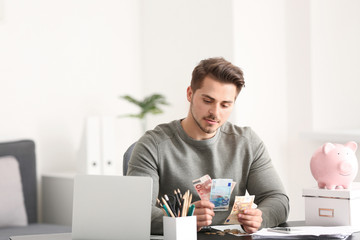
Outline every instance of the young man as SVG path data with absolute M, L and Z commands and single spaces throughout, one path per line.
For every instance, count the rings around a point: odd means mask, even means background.
M 247 189 L 250 195 L 255 195 L 255 203 L 259 206 L 255 209 L 247 210 L 238 216 L 239 223 L 246 232 L 253 233 L 263 227 L 272 227 L 286 221 L 289 210 L 289 201 L 281 182 L 272 164 L 264 144 L 254 132 L 248 127 L 239 127 L 227 122 L 234 106 L 235 100 L 245 83 L 242 72 L 239 68 L 222 58 L 209 58 L 201 61 L 195 68 L 192 75 L 191 85 L 187 89 L 187 99 L 190 103 L 190 108 L 186 118 L 159 125 L 153 130 L 146 132 L 144 136 L 140 138 L 133 151 L 128 167 L 128 175 L 150 176 L 153 180 L 152 234 L 162 234 L 162 210 L 155 206 L 156 198 L 165 194 L 171 194 L 177 187 L 183 192 L 190 190 L 193 195 L 198 230 L 205 226 L 223 224 L 226 218 L 230 214 L 235 196 L 244 196 Z M 192 184 L 192 180 L 199 178 L 208 173 L 212 179 L 220 178 L 233 179 L 236 183 L 231 196 L 229 211 L 213 211 L 214 205 L 209 201 L 201 200 Z

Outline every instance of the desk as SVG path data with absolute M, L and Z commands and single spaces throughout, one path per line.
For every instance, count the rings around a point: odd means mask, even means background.
M 236 240 L 234 239 L 241 240 L 250 240 L 254 239 L 250 236 L 247 236 L 239 237 L 232 235 L 228 234 L 223 236 L 214 235 L 210 235 L 206 234 L 203 232 L 199 232 L 197 236 L 197 240 L 207 240 L 216 239 L 227 240 L 231 239 Z M 305 221 L 292 221 L 285 223 L 278 226 L 285 227 L 303 226 L 307 226 L 305 224 Z M 350 235 L 346 240 L 360 240 L 360 232 L 356 232 L 358 233 L 354 233 L 351 237 Z M 292 237 L 291 239 L 307 239 L 303 237 L 301 238 L 296 238 Z M 323 239 L 325 238 L 321 238 L 313 237 L 309 239 Z M 268 239 L 279 239 L 277 238 L 265 238 Z
M 289 221 L 289 222 L 279 225 L 285 227 L 290 226 L 288 227 L 297 226 L 306 226 L 305 221 Z M 348 237 L 346 240 L 360 240 L 360 232 L 356 232 L 358 233 L 355 233 Z
M 65 233 L 61 234 L 53 234 L 33 235 L 21 236 L 11 237 L 11 240 L 71 240 L 71 233 Z M 247 236 L 239 237 L 232 235 L 228 234 L 223 236 L 215 235 L 210 235 L 206 234 L 203 232 L 199 232 L 197 235 L 197 240 L 209 240 L 214 239 L 227 240 L 231 239 L 236 240 L 234 239 L 241 240 L 252 240 L 252 236 Z M 304 226 L 306 222 L 302 221 L 291 221 L 284 224 L 279 225 L 281 226 Z M 356 232 L 346 240 L 360 240 L 360 232 Z M 319 238 L 313 237 L 310 239 L 322 239 L 324 238 Z M 307 239 L 303 237 L 304 238 L 297 238 L 300 239 Z M 297 239 L 293 237 L 292 237 L 291 239 Z M 265 239 L 269 239 L 271 238 L 267 238 Z

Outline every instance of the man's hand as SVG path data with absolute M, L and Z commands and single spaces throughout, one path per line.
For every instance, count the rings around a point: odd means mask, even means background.
M 242 226 L 244 230 L 248 233 L 253 233 L 257 231 L 261 227 L 262 219 L 262 211 L 258 209 L 245 209 L 243 213 L 239 214 L 238 215 L 238 220 Z
M 195 206 L 194 216 L 195 214 L 197 217 L 197 230 L 200 231 L 202 227 L 207 226 L 208 226 L 212 223 L 212 219 L 215 215 L 214 210 L 213 212 L 214 204 L 209 201 L 204 200 L 200 200 L 193 203 Z

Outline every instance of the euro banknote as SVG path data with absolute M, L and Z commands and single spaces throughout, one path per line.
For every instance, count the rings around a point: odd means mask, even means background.
M 229 207 L 231 192 L 231 188 L 233 180 L 231 179 L 213 179 L 212 182 L 210 196 L 210 200 L 215 206 L 214 211 L 226 211 L 230 208 Z
M 235 201 L 233 205 L 232 210 L 230 214 L 225 221 L 224 224 L 237 224 L 239 223 L 237 215 L 247 209 L 254 208 L 256 207 L 256 204 L 253 203 L 254 201 L 255 196 L 253 195 L 247 195 L 243 196 L 237 196 L 235 197 Z
M 192 182 L 201 200 L 210 200 L 210 196 L 212 180 L 208 174 L 207 174 L 198 179 L 193 180 Z

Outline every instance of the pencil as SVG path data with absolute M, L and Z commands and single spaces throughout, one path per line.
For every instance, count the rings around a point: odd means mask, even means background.
M 177 189 L 180 199 L 184 198 L 183 197 L 180 190 L 178 189 Z
M 162 206 L 162 205 L 159 199 L 157 197 L 157 203 L 161 208 Z
M 171 217 L 171 216 L 169 212 L 166 207 L 167 206 L 163 206 L 163 209 L 165 213 L 165 216 Z
M 161 198 L 164 206 L 168 209 L 169 214 L 170 212 L 171 217 L 175 217 L 175 216 L 172 211 L 168 204 L 167 203 L 164 198 Z
M 182 217 L 186 216 L 188 209 L 187 211 L 188 199 L 188 195 L 189 195 L 188 191 L 184 194 L 183 199 L 184 201 L 182 207 L 183 207 L 182 210 L 181 216 L 184 216 Z
M 192 195 L 189 190 L 188 190 L 184 196 L 186 195 L 186 205 L 184 206 L 183 215 L 183 216 L 187 216 L 188 212 L 189 212 L 189 208 L 192 200 Z
M 167 211 L 161 203 L 159 199 L 157 197 L 157 204 L 159 205 L 163 212 L 165 216 L 170 216 L 170 213 L 169 215 Z

